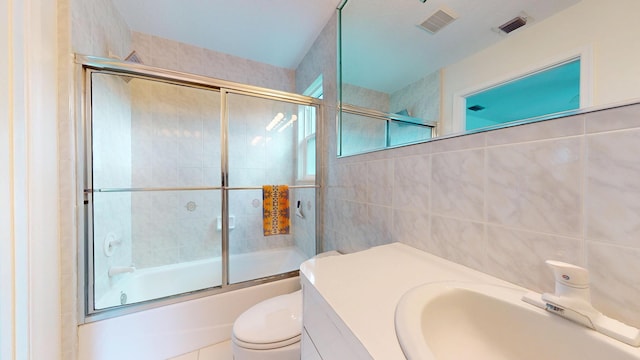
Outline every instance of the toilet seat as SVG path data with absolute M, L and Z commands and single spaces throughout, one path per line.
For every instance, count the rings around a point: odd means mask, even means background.
M 246 311 L 235 321 L 233 328 L 233 340 L 238 346 L 249 349 L 260 350 L 276 349 L 290 345 L 300 341 L 302 328 L 302 297 L 301 290 L 292 293 L 278 296 L 265 300 Z
M 269 343 L 251 343 L 240 340 L 237 337 L 233 336 L 233 342 L 237 345 L 243 348 L 255 350 L 268 350 L 275 349 L 291 345 L 300 342 L 301 338 L 300 334 L 292 338 L 277 342 Z

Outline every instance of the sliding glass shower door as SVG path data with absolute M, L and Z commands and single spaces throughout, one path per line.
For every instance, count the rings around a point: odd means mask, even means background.
M 139 66 L 137 72 L 86 68 L 85 166 L 84 170 L 86 282 L 87 316 L 128 305 L 153 301 L 207 289 L 221 292 L 292 274 L 302 262 L 316 254 L 316 232 L 315 133 L 318 104 L 315 99 L 229 83 L 219 87 L 213 79 L 170 73 L 159 76 L 155 68 L 151 77 Z M 273 186 L 280 190 L 278 198 L 269 198 Z M 278 222 L 275 231 L 265 229 Z
M 302 163 L 297 160 L 302 157 L 315 157 L 315 147 L 301 146 L 303 127 L 307 126 L 307 132 L 315 132 L 315 122 L 304 121 L 307 117 L 316 115 L 316 107 L 270 99 L 230 93 L 227 97 L 229 143 L 228 150 L 228 166 L 229 180 L 228 194 L 230 226 L 229 231 L 229 279 L 231 283 L 236 283 L 299 269 L 300 263 L 315 254 L 315 210 L 315 183 L 314 178 L 305 178 Z M 263 186 L 278 187 L 282 190 L 274 202 L 280 201 L 280 213 L 273 218 L 270 213 L 269 200 L 264 198 L 272 193 L 265 193 Z M 279 221 L 280 227 L 265 229 L 273 221 Z M 288 201 L 288 207 L 281 202 Z
M 221 254 L 221 231 L 215 227 L 217 217 L 221 216 L 220 155 L 220 94 L 216 91 L 175 85 L 152 80 L 93 72 L 91 76 L 91 166 L 90 179 L 92 183 L 92 261 L 94 309 L 103 309 L 222 285 L 222 279 L 219 258 Z

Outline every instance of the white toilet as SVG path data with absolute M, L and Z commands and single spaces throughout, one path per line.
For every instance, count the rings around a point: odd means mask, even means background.
M 234 323 L 232 337 L 232 348 L 234 360 L 299 360 L 301 356 L 300 344 L 302 328 L 302 289 L 292 293 L 278 296 L 265 300 L 253 306 L 240 315 Z M 340 255 L 337 251 L 321 253 L 315 257 Z
M 255 305 L 240 315 L 234 322 L 232 340 L 232 347 L 234 360 L 300 360 L 300 344 L 302 324 L 302 290 L 278 296 L 265 300 Z

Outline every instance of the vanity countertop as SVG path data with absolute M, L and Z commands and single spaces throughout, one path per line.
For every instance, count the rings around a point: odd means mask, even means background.
M 312 259 L 302 263 L 301 272 L 306 279 L 319 293 L 370 354 L 373 359 L 405 359 L 395 334 L 394 316 L 396 305 L 404 293 L 415 287 L 428 282 L 447 281 L 467 281 L 488 283 L 516 287 L 515 285 L 455 263 L 446 260 L 401 243 L 392 243 L 345 255 Z

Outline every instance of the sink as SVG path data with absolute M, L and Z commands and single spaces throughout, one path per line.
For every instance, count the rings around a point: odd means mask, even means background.
M 397 305 L 395 315 L 396 334 L 404 355 L 410 360 L 453 360 L 468 359 L 481 360 L 485 359 L 534 360 L 614 359 L 619 360 L 640 359 L 640 350 L 522 301 L 522 296 L 528 291 L 520 288 L 478 283 L 448 282 L 427 283 L 410 290 L 403 295 Z

